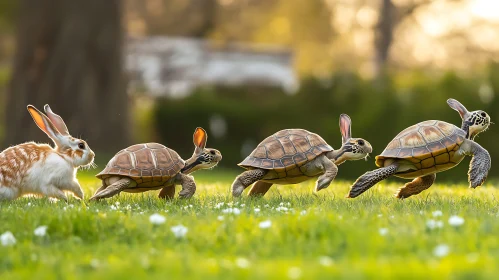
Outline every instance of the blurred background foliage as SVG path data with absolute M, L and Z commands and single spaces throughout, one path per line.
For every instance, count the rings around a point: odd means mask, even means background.
M 192 133 L 197 125 L 207 128 L 209 135 L 208 145 L 221 150 L 224 156 L 222 167 L 233 168 L 265 137 L 283 128 L 304 128 L 319 134 L 334 147 L 340 147 L 338 118 L 341 113 L 348 113 L 353 121 L 353 136 L 367 139 L 374 147 L 374 155 L 379 154 L 390 140 L 401 130 L 419 121 L 437 119 L 460 125 L 459 115 L 444 103 L 450 97 L 458 99 L 471 110 L 482 109 L 488 112 L 494 122 L 499 119 L 498 101 L 499 79 L 499 2 L 495 0 L 181 0 L 137 0 L 113 1 L 99 9 L 100 1 L 75 0 L 74 8 L 60 0 L 0 0 L 0 109 L 6 113 L 17 96 L 42 107 L 45 99 L 39 93 L 55 92 L 49 101 L 67 100 L 52 108 L 60 108 L 78 95 L 77 109 L 62 109 L 61 116 L 70 115 L 73 128 L 79 124 L 74 133 L 86 138 L 99 154 L 98 160 L 105 163 L 117 150 L 135 142 L 158 141 L 174 149 L 186 158 L 192 153 Z M 146 38 L 150 36 L 167 36 L 206 39 L 221 45 L 237 42 L 285 47 L 293 52 L 293 68 L 301 85 L 294 95 L 280 89 L 259 84 L 238 86 L 202 85 L 185 98 L 153 97 L 145 91 L 124 90 L 127 81 L 123 66 L 115 59 L 107 60 L 110 53 L 122 54 L 123 46 L 105 41 L 111 38 Z M 30 38 L 35 33 L 42 39 L 54 33 L 58 43 L 81 41 L 79 54 L 54 50 L 47 46 L 48 60 L 60 63 L 40 69 L 66 82 L 66 73 L 74 73 L 70 87 L 53 79 L 50 87 L 42 80 L 25 87 L 29 71 L 14 71 L 34 67 L 20 58 L 35 52 L 37 44 L 26 46 L 24 38 Z M 5 121 L 11 114 L 0 115 L 0 133 L 4 147 L 39 136 L 36 140 L 48 140 L 30 123 L 28 133 L 17 133 L 16 137 L 6 140 L 14 127 L 27 128 L 29 119 Z M 494 162 L 499 161 L 499 147 L 494 145 L 494 140 L 499 138 L 499 130 L 494 126 L 476 140 L 491 153 Z M 348 162 L 341 168 L 340 177 L 353 178 L 374 167 L 372 156 L 368 162 Z M 451 180 L 466 180 L 467 161 L 454 170 L 439 174 L 439 178 Z M 93 27 L 90 33 L 75 32 L 67 39 L 61 31 L 74 25 L 85 26 L 91 23 Z M 79 66 L 71 61 L 76 57 L 93 63 L 82 73 L 70 68 Z M 50 29 L 34 32 L 32 26 L 44 28 L 44 16 L 60 17 L 50 22 Z M 39 18 L 35 4 L 50 7 Z M 110 31 L 104 26 L 113 26 L 119 21 L 123 28 Z M 104 12 L 96 14 L 98 10 L 120 12 L 111 18 Z M 73 89 L 86 87 L 87 83 L 95 87 L 75 93 Z M 107 100 L 126 100 L 127 107 Z M 104 29 L 117 36 L 99 36 Z M 490 176 L 498 176 L 496 170 L 494 164 Z M 86 77 L 78 84 L 78 74 Z M 82 9 L 89 4 L 93 9 Z M 86 34 L 81 39 L 76 34 Z

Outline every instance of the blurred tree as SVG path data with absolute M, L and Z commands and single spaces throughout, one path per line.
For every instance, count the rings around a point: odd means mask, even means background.
M 418 0 L 400 1 L 403 3 L 396 6 L 392 0 L 381 0 L 379 7 L 379 18 L 378 23 L 375 28 L 375 39 L 374 43 L 375 57 L 375 68 L 374 70 L 376 78 L 379 78 L 385 74 L 386 67 L 389 62 L 389 53 L 394 40 L 394 31 L 402 22 L 413 15 L 415 11 L 423 7 L 436 2 L 431 0 Z M 457 2 L 462 0 L 444 0 L 444 2 Z
M 30 140 L 38 140 L 47 141 L 47 137 L 37 129 L 26 109 L 26 104 L 32 104 L 40 108 L 45 104 L 50 104 L 53 110 L 64 118 L 73 136 L 80 136 L 86 139 L 94 150 L 114 150 L 128 143 L 128 104 L 122 70 L 122 2 L 118 0 L 101 1 L 97 0 L 20 0 L 19 12 L 17 46 L 12 77 L 7 98 L 7 132 L 4 144 L 11 145 Z

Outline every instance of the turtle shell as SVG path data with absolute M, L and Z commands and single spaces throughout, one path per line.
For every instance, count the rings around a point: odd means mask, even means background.
M 137 187 L 155 187 L 163 184 L 180 172 L 185 165 L 184 160 L 173 150 L 157 143 L 147 143 L 134 145 L 120 151 L 110 160 L 103 171 L 96 175 L 96 177 L 103 180 L 114 175 L 124 176 L 128 177 L 137 182 Z
M 454 154 L 459 148 L 466 138 L 466 133 L 455 125 L 441 121 L 432 120 L 422 122 L 407 128 L 401 132 L 393 139 L 379 156 L 376 156 L 376 165 L 383 168 L 385 159 L 403 159 L 408 160 L 414 164 L 421 174 L 443 171 L 452 167 L 460 162 L 453 162 Z
M 270 170 L 274 170 L 281 178 L 297 173 L 296 175 L 302 174 L 300 167 L 322 154 L 326 152 L 333 151 L 333 148 L 327 144 L 323 138 L 316 134 L 303 129 L 286 129 L 278 132 L 264 139 L 248 157 L 238 165 L 247 169 L 258 168 Z

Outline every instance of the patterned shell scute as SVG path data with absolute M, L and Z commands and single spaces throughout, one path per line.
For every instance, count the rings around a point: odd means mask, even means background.
M 163 182 L 167 181 L 177 174 L 186 164 L 175 151 L 157 143 L 147 143 L 145 144 L 139 144 L 131 146 L 117 153 L 109 162 L 104 170 L 97 175 L 97 178 L 104 179 L 112 175 L 120 175 L 129 177 L 134 180 L 139 184 L 157 182 Z
M 451 163 L 450 159 L 454 153 L 459 147 L 465 139 L 466 135 L 464 131 L 452 124 L 441 121 L 432 120 L 419 123 L 407 128 L 401 132 L 390 142 L 382 153 L 376 157 L 376 165 L 382 168 L 385 158 L 403 158 L 415 163 L 418 168 L 428 168 L 440 165 Z
M 274 170 L 279 173 L 296 169 L 302 166 L 306 163 L 314 159 L 319 155 L 334 149 L 326 143 L 323 138 L 316 134 L 302 129 L 286 129 L 278 132 L 273 135 L 268 137 L 262 141 L 252 153 L 238 165 L 247 168 L 260 168 L 270 170 Z

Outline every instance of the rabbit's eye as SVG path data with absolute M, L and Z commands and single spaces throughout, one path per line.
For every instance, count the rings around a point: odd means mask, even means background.
M 213 151 L 210 151 L 210 154 L 215 155 L 216 154 L 215 151 L 211 150 Z
M 80 149 L 85 149 L 85 144 L 83 143 L 79 143 L 78 146 Z

